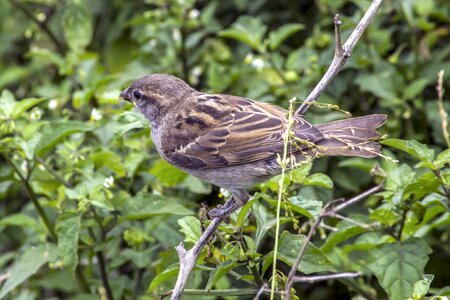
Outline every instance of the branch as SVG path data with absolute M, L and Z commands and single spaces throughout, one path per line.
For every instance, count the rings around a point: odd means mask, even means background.
M 329 274 L 325 275 L 311 276 L 294 276 L 293 279 L 294 282 L 301 282 L 312 283 L 320 281 L 325 281 L 334 279 L 351 278 L 359 277 L 362 274 L 358 272 L 355 273 L 351 272 L 346 272 L 348 273 Z
M 342 46 L 341 39 L 340 27 L 342 23 L 337 13 L 334 18 L 335 32 L 335 52 L 333 60 L 326 73 L 298 109 L 295 114 L 304 115 L 308 109 L 311 103 L 315 102 L 331 82 L 341 70 L 351 55 L 356 44 L 374 17 L 383 0 L 373 0 L 371 4 L 357 26 L 343 45 Z
M 110 286 L 107 274 L 105 260 L 103 253 L 101 250 L 97 250 L 99 251 L 95 251 L 95 253 L 99 266 L 100 276 L 103 286 L 104 290 L 105 288 L 106 298 L 109 300 L 114 300 L 112 290 Z M 96 241 L 97 240 L 92 228 L 88 228 L 88 230 L 89 234 L 94 241 Z M 102 239 L 102 242 L 104 242 L 104 239 Z
M 21 11 L 41 28 L 41 30 L 45 32 L 55 45 L 57 49 L 58 52 L 63 55 L 65 54 L 66 48 L 65 46 L 56 36 L 50 29 L 48 26 L 48 22 L 39 20 L 26 6 L 19 2 L 15 0 L 9 0 L 10 4 L 17 8 L 17 9 Z M 48 15 L 46 15 L 46 20 L 48 17 Z
M 52 240 L 57 243 L 58 239 L 55 230 L 44 210 L 39 202 L 35 193 L 28 181 L 23 175 L 11 159 L 7 155 L 3 155 L 6 160 L 14 170 L 19 177 L 21 182 L 24 187 L 27 194 L 29 198 L 32 202 L 38 214 L 42 220 Z
M 220 224 L 222 220 L 226 218 L 234 209 L 238 208 L 232 195 L 227 201 L 222 209 L 228 213 L 218 216 L 214 217 L 210 224 L 203 233 L 199 239 L 195 244 L 192 249 L 188 251 L 185 249 L 183 243 L 180 243 L 176 248 L 176 250 L 180 259 L 180 267 L 178 276 L 176 284 L 172 292 L 171 300 L 180 300 L 189 275 L 194 267 L 199 256 L 202 250 L 210 238 L 214 233 Z
M 307 246 L 316 230 L 319 226 L 325 217 L 332 217 L 338 214 L 337 212 L 364 199 L 369 196 L 381 190 L 383 183 L 382 183 L 352 198 L 345 202 L 334 207 L 335 201 L 330 202 L 326 204 L 322 211 L 314 223 L 311 227 L 305 239 L 294 263 L 292 266 L 288 276 L 288 280 L 284 291 L 286 299 L 290 299 L 290 291 L 294 282 L 297 282 L 299 277 L 295 276 L 299 266 L 302 258 L 305 253 Z

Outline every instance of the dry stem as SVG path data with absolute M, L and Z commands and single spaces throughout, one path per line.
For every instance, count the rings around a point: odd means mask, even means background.
M 369 7 L 357 26 L 343 45 L 342 46 L 340 27 L 342 23 L 337 13 L 334 18 L 335 30 L 335 54 L 332 62 L 325 74 L 305 100 L 301 106 L 297 110 L 295 114 L 304 115 L 308 109 L 310 104 L 316 101 L 326 88 L 341 70 L 346 63 L 359 39 L 362 35 L 375 15 L 383 0 L 374 0 Z

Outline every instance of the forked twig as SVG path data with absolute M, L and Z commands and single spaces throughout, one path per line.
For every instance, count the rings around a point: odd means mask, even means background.
M 189 275 L 193 269 L 202 250 L 210 238 L 214 233 L 219 226 L 223 219 L 224 219 L 228 216 L 226 215 L 214 217 L 209 226 L 204 231 L 199 239 L 195 244 L 190 250 L 185 250 L 183 243 L 180 243 L 176 248 L 180 261 L 180 267 L 176 284 L 172 292 L 171 296 L 171 300 L 180 300 Z M 235 201 L 232 195 L 227 201 L 223 207 L 223 209 L 232 208 L 230 207 L 238 208 L 235 205 Z M 231 210 L 227 212 L 231 214 Z
M 334 202 L 327 203 L 318 217 L 314 223 L 311 227 L 305 239 L 294 263 L 292 266 L 288 276 L 288 280 L 285 289 L 285 295 L 286 299 L 290 299 L 290 291 L 294 282 L 299 282 L 297 277 L 295 275 L 308 245 L 313 235 L 325 217 L 331 217 L 336 215 L 339 211 L 360 201 L 377 192 L 382 188 L 383 184 L 380 184 L 352 198 L 347 201 L 336 206 L 333 206 Z
M 383 0 L 373 0 L 371 4 L 357 26 L 343 45 L 341 41 L 341 32 L 340 27 L 342 23 L 337 13 L 334 18 L 335 32 L 335 52 L 333 60 L 325 74 L 319 82 L 297 110 L 295 114 L 304 115 L 308 109 L 311 103 L 315 102 L 317 99 L 341 70 L 351 55 L 356 44 L 374 17 Z

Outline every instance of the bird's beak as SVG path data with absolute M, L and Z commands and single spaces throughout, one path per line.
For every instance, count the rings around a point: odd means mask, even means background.
M 129 88 L 127 88 L 121 92 L 120 97 L 121 98 L 126 101 L 130 102 L 131 104 L 132 100 L 129 94 Z

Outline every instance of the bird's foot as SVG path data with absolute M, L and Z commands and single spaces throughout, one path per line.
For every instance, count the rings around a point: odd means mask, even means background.
M 234 201 L 233 199 L 231 205 L 226 205 L 231 201 L 229 201 L 224 205 L 219 205 L 215 208 L 210 210 L 208 213 L 209 217 L 212 218 L 219 218 L 224 219 L 228 217 L 231 213 L 239 207 Z
M 214 218 L 219 218 L 224 219 L 228 217 L 231 213 L 246 203 L 249 197 L 250 196 L 246 193 L 234 193 L 223 206 L 219 204 L 216 208 L 212 209 L 208 212 L 209 217 Z

